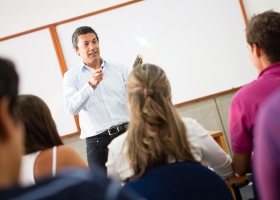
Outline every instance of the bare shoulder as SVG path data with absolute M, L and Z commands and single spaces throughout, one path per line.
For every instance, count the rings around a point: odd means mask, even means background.
M 59 145 L 61 146 L 57 146 L 57 152 L 62 155 L 68 155 L 72 153 L 77 153 L 76 150 L 69 146 L 65 145 Z
M 78 153 L 76 150 L 69 146 L 65 145 L 62 145 L 57 147 L 57 165 L 60 166 L 72 166 L 77 167 L 88 168 L 88 166 L 86 162 L 83 159 Z

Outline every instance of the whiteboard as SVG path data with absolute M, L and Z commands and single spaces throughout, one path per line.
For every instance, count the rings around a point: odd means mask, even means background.
M 105 59 L 120 61 L 131 68 L 137 54 L 142 54 L 145 63 L 152 63 L 162 67 L 165 71 L 170 81 L 172 89 L 172 100 L 174 104 L 180 103 L 245 85 L 257 77 L 257 73 L 254 67 L 249 60 L 246 47 L 245 30 L 245 24 L 238 0 L 213 0 L 209 1 L 201 0 L 147 0 L 89 17 L 57 26 L 57 30 L 62 49 L 68 69 L 78 65 L 81 62 L 80 57 L 75 54 L 72 48 L 71 37 L 76 28 L 80 26 L 91 26 L 98 34 L 100 41 L 100 46 L 101 56 Z
M 6 27 L 1 29 L 0 38 L 29 30 L 47 25 L 69 19 L 86 14 L 104 9 L 127 2 L 132 0 L 0 0 L 0 27 Z M 15 8 L 21 8 L 16 10 Z
M 64 135 L 76 132 L 78 131 L 76 125 L 74 118 L 72 115 L 66 113 L 63 108 L 63 104 L 62 77 L 59 65 L 53 44 L 49 30 L 47 29 L 35 32 L 11 39 L 0 42 L 0 56 L 12 60 L 15 64 L 20 77 L 20 83 L 19 94 L 32 94 L 38 96 L 44 100 L 50 109 L 60 135 Z

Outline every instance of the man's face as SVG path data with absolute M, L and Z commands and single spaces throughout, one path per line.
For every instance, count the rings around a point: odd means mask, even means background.
M 99 61 L 100 55 L 100 49 L 99 44 L 97 40 L 96 35 L 93 33 L 86 33 L 88 34 L 83 34 L 78 36 L 78 45 L 77 43 L 78 48 L 76 49 L 75 50 L 77 54 L 79 54 L 85 64 L 89 66 Z

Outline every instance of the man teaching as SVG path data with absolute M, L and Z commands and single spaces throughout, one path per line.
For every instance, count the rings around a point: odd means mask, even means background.
M 108 152 L 107 146 L 114 138 L 126 131 L 129 119 L 129 112 L 126 103 L 126 82 L 128 75 L 128 69 L 121 64 L 109 61 L 100 57 L 100 52 L 99 39 L 97 33 L 91 27 L 83 26 L 76 29 L 72 36 L 72 42 L 75 53 L 81 57 L 82 61 L 80 65 L 69 70 L 64 74 L 63 87 L 65 110 L 74 115 L 79 114 L 79 119 L 81 130 L 80 138 L 86 139 L 87 161 L 91 170 L 95 164 L 105 169 L 105 164 L 107 160 Z

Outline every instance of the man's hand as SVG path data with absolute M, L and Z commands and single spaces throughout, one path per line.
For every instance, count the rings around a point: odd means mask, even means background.
M 90 78 L 89 83 L 92 88 L 95 88 L 103 79 L 103 73 L 101 69 L 96 69 L 98 70 L 93 70 L 93 71 Z

